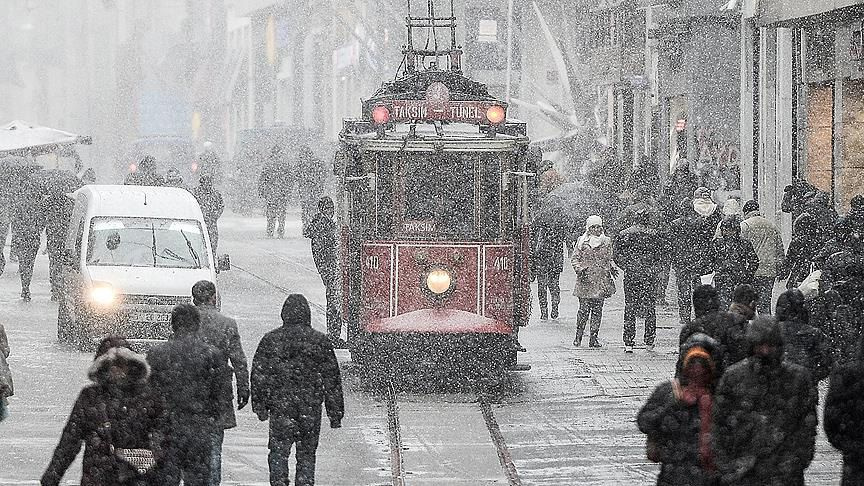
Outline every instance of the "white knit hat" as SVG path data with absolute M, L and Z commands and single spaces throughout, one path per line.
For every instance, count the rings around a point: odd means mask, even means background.
M 586 221 L 586 230 L 593 226 L 603 226 L 603 222 L 601 217 L 597 215 L 591 215 L 593 216 L 588 217 Z

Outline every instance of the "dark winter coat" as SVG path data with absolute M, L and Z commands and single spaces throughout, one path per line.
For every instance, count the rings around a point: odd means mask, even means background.
M 657 481 L 657 486 L 708 486 L 718 484 L 716 472 L 707 471 L 702 467 L 699 450 L 699 436 L 701 424 L 698 404 L 690 405 L 681 401 L 675 394 L 679 381 L 675 379 L 664 382 L 657 386 L 637 416 L 637 424 L 641 432 L 645 433 L 653 450 L 653 459 L 661 463 L 661 469 Z M 719 351 L 715 342 L 710 339 L 703 339 L 697 334 L 682 347 L 676 368 L 680 371 L 682 365 L 681 361 L 688 350 L 695 346 L 701 346 L 714 356 L 716 363 L 719 359 Z
M 49 465 L 41 479 L 42 486 L 58 486 L 65 472 L 75 459 L 83 442 L 85 447 L 83 459 L 81 486 L 161 485 L 161 481 L 155 477 L 145 477 L 143 482 L 125 481 L 120 477 L 127 477 L 132 473 L 124 463 L 110 451 L 111 444 L 116 448 L 144 448 L 153 450 L 159 462 L 164 455 L 165 437 L 168 432 L 166 410 L 161 397 L 148 383 L 149 369 L 144 358 L 124 348 L 113 348 L 95 360 L 89 371 L 89 379 L 94 382 L 82 390 L 75 403 Z M 119 359 L 126 360 L 130 371 L 123 381 L 114 384 L 108 379 L 107 370 Z M 157 475 L 155 469 L 150 476 Z
M 258 346 L 253 361 L 251 375 L 252 409 L 259 417 L 263 413 L 279 417 L 288 417 L 297 420 L 302 416 L 320 418 L 322 402 L 331 421 L 341 421 L 344 414 L 344 403 L 339 366 L 332 346 L 326 335 L 313 329 L 307 315 L 299 320 L 284 319 L 282 326 L 265 334 Z
M 724 336 L 719 324 L 721 323 L 719 311 L 715 310 L 700 314 L 696 309 L 696 317 L 689 323 L 683 326 L 679 334 L 679 346 L 683 346 L 690 337 L 698 333 L 704 334 L 714 339 L 721 344 Z M 721 346 L 721 351 L 718 363 L 723 362 L 722 343 Z
M 796 319 L 780 322 L 783 337 L 784 349 L 784 360 L 799 365 L 809 370 L 814 380 L 818 382 L 827 377 L 831 370 L 833 361 L 827 340 L 821 331 L 808 324 Z
M 820 281 L 820 305 L 825 307 L 818 314 L 821 328 L 829 340 L 829 347 L 833 350 L 836 363 L 843 364 L 853 361 L 859 357 L 862 337 L 864 337 L 864 255 L 849 251 L 844 251 L 831 256 L 825 264 Z
M 535 275 L 559 275 L 563 272 L 564 256 L 564 247 L 567 235 L 567 229 L 560 225 L 542 224 L 537 224 L 536 239 L 532 260 Z
M 706 268 L 706 262 L 703 257 L 711 251 L 714 241 L 714 237 L 718 226 L 722 219 L 721 211 L 717 209 L 709 216 L 703 216 L 692 210 L 686 215 L 684 231 L 688 233 L 690 247 L 692 250 L 691 256 L 694 258 L 691 269 L 697 275 L 704 275 L 713 271 L 709 268 Z M 673 241 L 669 244 L 674 245 L 678 243 Z
M 809 372 L 800 366 L 780 361 L 771 366 L 766 365 L 756 357 L 750 357 L 726 369 L 715 392 L 714 425 L 714 440 L 718 468 L 723 484 L 739 486 L 795 486 L 804 484 L 803 473 L 813 459 L 817 421 L 817 392 Z
M 795 220 L 793 227 L 793 235 L 785 257 L 779 269 L 778 278 L 782 280 L 787 279 L 787 288 L 797 287 L 810 273 L 813 265 L 824 243 L 824 239 L 818 234 L 816 225 L 812 217 L 808 214 L 803 214 Z
M 222 195 L 218 190 L 211 188 L 206 188 L 199 185 L 191 192 L 200 205 L 203 215 L 205 223 L 209 229 L 214 227 L 224 211 L 224 203 Z
M 229 372 L 226 367 L 227 359 L 218 349 L 206 343 L 196 335 L 174 335 L 165 343 L 152 348 L 146 356 L 152 370 L 151 382 L 164 399 L 173 425 L 194 423 L 213 427 L 221 419 L 222 405 L 225 401 L 225 377 Z
M 864 484 L 864 361 L 858 360 L 838 368 L 831 374 L 824 412 L 824 428 L 829 442 L 842 453 L 844 466 L 842 486 L 851 486 Z
M 731 290 L 740 284 L 747 284 L 752 283 L 756 271 L 759 266 L 759 259 L 751 243 L 739 237 L 731 237 L 713 241 L 708 250 L 703 265 L 704 270 L 715 272 L 714 280 L 717 287 L 722 287 Z
M 271 157 L 263 168 L 258 183 L 258 193 L 268 204 L 285 204 L 289 198 L 293 183 L 293 176 L 290 167 L 284 159 Z
M 226 373 L 222 376 L 223 386 L 222 400 L 220 404 L 221 420 L 222 428 L 227 429 L 236 427 L 236 417 L 234 411 L 232 377 L 236 380 L 238 393 L 249 395 L 249 377 L 247 360 L 242 347 L 237 324 L 235 320 L 222 314 L 213 306 L 209 304 L 198 304 L 197 307 L 200 313 L 201 321 L 198 335 L 204 342 L 218 349 L 228 362 L 225 368 Z
M 336 273 L 338 266 L 336 250 L 336 226 L 333 220 L 320 213 L 318 213 L 307 227 L 305 236 L 311 239 L 311 246 L 313 258 L 318 272 L 323 276 L 332 276 Z
M 642 275 L 656 274 L 659 260 L 663 252 L 663 246 L 656 230 L 640 225 L 633 225 L 620 232 L 613 244 L 613 259 L 616 265 L 626 273 Z
M 718 314 L 715 323 L 717 335 L 712 337 L 720 341 L 722 349 L 724 366 L 728 367 L 747 358 L 750 352 L 750 346 L 746 338 L 747 326 L 749 322 L 755 315 L 752 309 L 737 303 L 732 303 L 728 312 L 722 312 Z
M 701 256 L 698 252 L 696 243 L 694 238 L 688 227 L 688 218 L 685 216 L 679 216 L 660 229 L 660 235 L 664 243 L 664 246 L 669 249 L 669 258 L 677 273 L 695 273 L 700 270 Z

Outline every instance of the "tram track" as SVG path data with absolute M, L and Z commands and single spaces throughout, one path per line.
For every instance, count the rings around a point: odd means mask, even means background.
M 406 449 L 403 438 L 402 422 L 400 418 L 400 410 L 397 396 L 394 385 L 388 381 L 384 390 L 387 411 L 388 433 L 390 444 L 390 454 L 392 486 L 410 486 L 410 478 L 412 473 L 410 461 L 407 465 L 404 453 Z M 491 404 L 482 394 L 476 394 L 474 402 L 485 427 L 498 458 L 500 469 L 509 486 L 521 486 L 522 482 L 496 418 Z M 435 465 L 436 468 L 446 468 L 455 473 L 458 469 L 452 465 Z M 438 417 L 426 416 L 427 422 L 431 424 L 439 423 Z M 416 441 L 427 446 L 434 441 L 426 440 L 416 436 Z M 472 456 L 463 458 L 469 462 L 475 460 Z M 430 454 L 440 460 L 440 456 Z M 467 480 L 468 478 L 457 478 Z

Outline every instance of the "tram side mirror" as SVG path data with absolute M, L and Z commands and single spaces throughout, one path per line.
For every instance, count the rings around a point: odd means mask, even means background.
M 231 265 L 230 256 L 227 254 L 221 254 L 223 255 L 218 255 L 217 260 L 217 271 L 221 272 L 223 271 L 227 271 L 231 270 Z

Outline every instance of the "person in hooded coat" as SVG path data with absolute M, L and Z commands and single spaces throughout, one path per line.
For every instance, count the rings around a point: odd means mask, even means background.
M 689 226 L 689 222 L 692 217 L 692 200 L 684 199 L 679 202 L 680 213 L 677 217 L 661 228 L 660 233 L 665 248 L 669 250 L 671 266 L 675 273 L 678 299 L 679 321 L 682 327 L 687 325 L 691 321 L 692 297 L 694 289 L 700 285 L 701 255 L 697 253 L 697 246 Z
M 226 400 L 225 378 L 229 373 L 227 366 L 227 357 L 216 348 L 204 342 L 198 334 L 201 318 L 198 310 L 193 304 L 179 304 L 172 309 L 171 322 L 173 334 L 166 343 L 155 346 L 148 352 L 147 360 L 152 370 L 152 384 L 165 401 L 168 412 L 172 436 L 171 458 L 166 485 L 178 485 L 182 479 L 185 486 L 209 486 L 212 481 L 213 438 L 221 424 L 223 405 Z
M 49 464 L 41 479 L 41 486 L 58 486 L 84 443 L 81 486 L 160 486 L 164 484 L 163 471 L 168 434 L 166 408 L 161 397 L 149 382 L 150 369 L 144 357 L 131 351 L 124 339 L 110 335 L 99 344 L 95 359 L 88 372 L 88 377 L 93 382 L 80 392 Z M 145 474 L 139 474 L 111 449 L 148 449 L 152 451 L 157 464 Z
M 693 293 L 693 304 L 695 316 L 694 320 L 681 328 L 679 335 L 679 347 L 684 345 L 691 336 L 698 333 L 702 333 L 718 341 L 722 338 L 722 333 L 718 326 L 718 317 L 720 313 L 720 304 L 716 289 L 710 285 L 700 285 Z
M 594 215 L 587 218 L 585 233 L 578 238 L 571 256 L 571 262 L 577 277 L 574 289 L 574 294 L 579 299 L 574 346 L 581 346 L 582 339 L 586 325 L 590 323 L 590 332 L 589 347 L 601 347 L 598 336 L 602 317 L 603 301 L 615 293 L 613 277 L 617 276 L 617 271 L 612 262 L 612 241 L 604 233 L 603 222 L 600 216 Z
M 713 428 L 712 415 L 714 388 L 722 373 L 717 342 L 705 334 L 697 333 L 690 337 L 681 348 L 677 365 L 676 377 L 657 386 L 637 416 L 637 424 L 641 432 L 647 435 L 648 459 L 661 464 L 661 469 L 657 479 L 657 486 L 713 486 L 718 484 L 712 441 Z
M 341 337 L 342 322 L 339 304 L 339 280 L 341 276 L 337 253 L 336 225 L 333 219 L 335 215 L 335 206 L 333 200 L 327 196 L 323 196 L 318 203 L 318 213 L 315 217 L 306 227 L 304 236 L 311 240 L 311 249 L 314 262 L 325 287 L 327 332 L 332 345 L 337 348 L 344 348 L 348 345 Z
M 722 220 L 721 227 L 722 239 L 713 241 L 705 256 L 704 270 L 714 271 L 714 284 L 717 289 L 722 308 L 727 305 L 735 288 L 742 284 L 753 284 L 754 275 L 759 266 L 759 258 L 750 242 L 741 237 L 741 221 L 737 218 L 733 217 Z
M 200 177 L 199 182 L 199 186 L 192 190 L 192 194 L 198 202 L 201 208 L 206 227 L 210 238 L 212 249 L 215 253 L 217 249 L 219 237 L 218 226 L 218 220 L 224 211 L 224 203 L 222 195 L 219 191 L 215 189 L 212 176 L 205 174 Z
M 841 486 L 864 486 L 864 352 L 858 358 L 835 369 L 830 376 L 824 411 L 824 429 L 829 442 L 843 454 L 843 468 Z
M 713 416 L 714 432 L 713 437 L 717 468 L 723 485 L 748 486 L 803 486 L 805 470 L 813 459 L 818 418 L 817 411 L 818 393 L 810 373 L 803 367 L 783 360 L 783 340 L 780 325 L 772 317 L 762 316 L 753 321 L 747 329 L 747 339 L 750 346 L 750 357 L 726 369 L 716 389 Z
M 563 271 L 564 255 L 564 250 L 567 234 L 566 228 L 562 225 L 541 221 L 536 225 L 535 250 L 532 256 L 532 262 L 534 266 L 534 274 L 537 280 L 538 297 L 540 310 L 540 319 L 545 320 L 550 317 L 554 320 L 558 318 L 560 298 L 560 275 Z M 549 306 L 551 302 L 551 313 Z
M 657 232 L 651 225 L 652 214 L 646 210 L 635 215 L 635 223 L 620 232 L 613 245 L 613 259 L 616 265 L 624 271 L 624 295 L 625 299 L 623 339 L 626 352 L 631 352 L 635 343 L 637 318 L 644 318 L 645 326 L 643 340 L 648 350 L 653 350 L 656 333 L 656 303 L 657 265 L 661 255 L 666 253 Z
M 794 220 L 793 224 L 792 237 L 786 254 L 778 270 L 778 280 L 786 280 L 787 289 L 796 288 L 812 271 L 818 254 L 824 243 L 824 239 L 817 233 L 817 227 L 813 218 L 809 213 L 803 213 Z
M 258 194 L 264 199 L 266 206 L 267 227 L 266 234 L 268 238 L 273 238 L 275 229 L 279 239 L 283 238 L 287 207 L 288 202 L 293 185 L 293 177 L 290 166 L 279 146 L 273 146 L 270 155 L 263 167 L 258 182 Z
M 797 289 L 789 289 L 779 296 L 777 303 L 776 315 L 781 327 L 784 345 L 784 359 L 808 369 L 816 383 L 827 377 L 833 367 L 833 359 L 824 333 L 809 324 L 809 313 L 805 305 L 804 295 Z
M 295 485 L 300 486 L 314 484 L 316 459 L 322 416 L 322 403 L 324 404 L 331 428 L 339 428 L 345 413 L 340 371 L 333 348 L 327 336 L 311 328 L 311 312 L 306 298 L 299 294 L 291 294 L 286 299 L 281 310 L 282 326 L 265 334 L 258 346 L 253 360 L 251 374 L 252 408 L 261 421 L 269 421 L 269 454 L 270 484 L 274 486 L 286 486 L 290 483 L 288 462 L 292 446 L 296 444 L 296 464 Z
M 163 176 L 157 172 L 157 167 L 156 160 L 153 156 L 145 155 L 139 163 L 136 171 L 129 174 L 125 179 L 124 184 L 129 185 L 156 186 L 165 186 L 165 180 Z
M 757 310 L 761 314 L 770 314 L 773 297 L 773 288 L 778 275 L 778 271 L 785 257 L 784 244 L 779 230 L 775 224 L 760 214 L 758 202 L 750 200 L 743 205 L 744 219 L 741 223 L 741 237 L 751 243 L 758 257 L 758 265 L 753 278 L 753 284 L 760 296 Z

